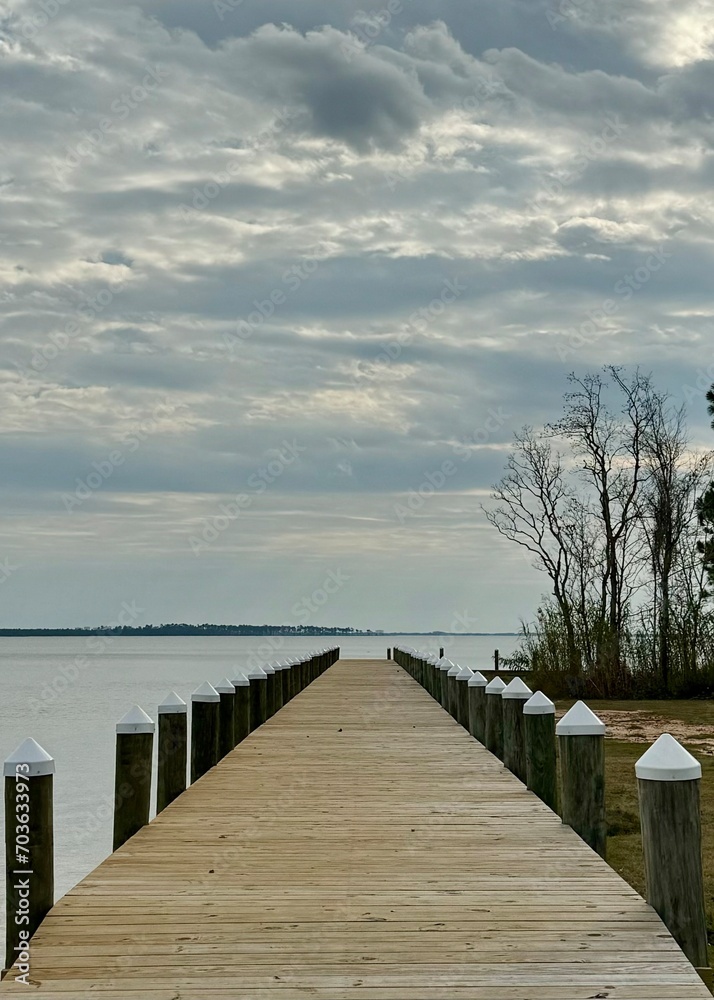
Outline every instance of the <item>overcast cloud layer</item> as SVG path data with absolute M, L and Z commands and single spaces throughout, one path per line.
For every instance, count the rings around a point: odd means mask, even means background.
M 137 621 L 248 621 L 463 630 L 509 630 L 532 613 L 545 581 L 487 527 L 478 507 L 501 472 L 514 429 L 557 417 L 566 374 L 609 363 L 640 364 L 689 408 L 697 444 L 711 445 L 703 393 L 712 378 L 714 27 L 711 4 L 678 0 L 393 0 L 367 10 L 352 0 L 151 0 L 134 6 L 69 0 L 9 0 L 0 19 L 0 304 L 0 459 L 3 515 L 0 524 L 1 625 L 76 625 L 115 621 L 124 603 L 138 605 Z

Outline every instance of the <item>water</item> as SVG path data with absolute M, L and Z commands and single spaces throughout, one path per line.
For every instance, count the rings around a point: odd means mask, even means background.
M 508 656 L 518 643 L 515 637 L 480 637 L 456 636 L 425 638 L 405 636 L 371 637 L 134 637 L 0 638 L 0 678 L 3 697 L 0 703 L 0 759 L 4 760 L 23 739 L 32 735 L 56 760 L 55 793 L 55 848 L 57 897 L 61 896 L 111 853 L 115 723 L 134 704 L 139 704 L 155 719 L 157 706 L 172 689 L 188 702 L 192 691 L 205 679 L 215 683 L 250 664 L 298 655 L 320 646 L 339 644 L 345 658 L 383 658 L 389 645 L 409 645 L 434 653 L 443 645 L 447 655 L 456 662 L 476 668 L 490 668 L 495 647 Z

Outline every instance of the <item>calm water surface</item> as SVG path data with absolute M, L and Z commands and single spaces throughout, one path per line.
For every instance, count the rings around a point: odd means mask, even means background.
M 190 703 L 190 694 L 204 679 L 215 683 L 246 665 L 303 654 L 319 645 L 341 644 L 343 658 L 383 658 L 389 645 L 409 645 L 435 653 L 441 644 L 453 661 L 476 668 L 491 667 L 494 646 L 508 656 L 518 643 L 516 637 L 366 637 L 362 638 L 273 636 L 269 637 L 105 637 L 103 651 L 95 638 L 0 638 L 0 675 L 4 699 L 0 700 L 0 754 L 3 761 L 24 738 L 32 735 L 56 760 L 55 792 L 56 882 L 57 896 L 62 895 L 111 853 L 115 723 L 133 704 L 139 704 L 156 720 L 156 707 L 172 689 Z

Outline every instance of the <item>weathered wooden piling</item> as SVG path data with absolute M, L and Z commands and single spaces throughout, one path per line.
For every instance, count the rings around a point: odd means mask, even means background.
M 116 724 L 115 783 L 113 834 L 113 850 L 115 851 L 140 829 L 149 822 L 153 747 L 155 724 L 139 706 L 135 706 Z
M 506 686 L 500 678 L 496 677 L 485 688 L 486 699 L 485 734 L 485 745 L 488 750 L 503 761 L 503 701 L 501 695 Z
M 5 969 L 13 969 L 15 977 L 28 976 L 23 981 L 30 985 L 30 960 L 29 941 L 54 903 L 54 842 L 53 789 L 55 761 L 34 739 L 28 738 L 4 761 L 5 845 L 5 861 L 6 941 Z
M 557 762 L 555 727 L 555 705 L 541 692 L 536 692 L 523 706 L 525 729 L 526 757 L 526 780 L 527 788 L 532 791 L 556 813 L 558 810 L 558 795 Z
M 456 664 L 452 664 L 446 674 L 447 686 L 447 711 L 455 720 L 457 715 L 458 707 L 457 677 L 461 670 L 460 666 Z
M 669 734 L 663 734 L 638 761 L 636 765 L 646 884 L 646 899 L 659 915 L 689 960 L 704 976 L 709 967 L 701 849 L 700 781 L 702 772 L 700 763 Z
M 502 692 L 503 706 L 503 760 L 506 767 L 525 784 L 526 782 L 526 760 L 524 704 L 530 699 L 533 693 L 520 677 L 514 677 Z
M 291 700 L 291 674 L 292 668 L 290 660 L 284 660 L 279 663 L 280 669 L 280 674 L 282 706 L 286 705 Z
M 468 682 L 468 727 L 470 734 L 479 742 L 485 746 L 486 706 L 486 697 L 485 690 L 488 683 L 487 679 L 480 671 L 476 671 Z
M 443 656 L 438 659 L 438 666 L 440 674 L 439 689 L 439 701 L 442 707 L 448 711 L 448 672 L 454 664 Z
M 464 666 L 460 671 L 456 678 L 457 686 L 457 720 L 460 725 L 468 730 L 469 703 L 468 692 L 468 682 L 473 675 L 473 671 L 468 666 Z
M 256 665 L 250 671 L 248 675 L 250 681 L 251 699 L 251 726 L 252 732 L 266 721 L 267 717 L 267 674 L 260 666 Z
M 387 650 L 387 660 L 391 660 L 392 658 L 392 650 L 393 649 L 389 648 Z
M 219 709 L 218 761 L 220 760 L 233 750 L 235 746 L 235 704 L 236 692 L 235 687 L 227 677 L 214 687 L 220 696 Z
M 232 680 L 235 690 L 235 712 L 234 727 L 235 745 L 239 744 L 251 733 L 251 717 L 250 712 L 251 708 L 250 679 L 242 672 L 237 672 Z
M 210 683 L 206 682 L 194 691 L 191 696 L 191 783 L 195 782 L 216 764 L 218 760 L 220 715 L 220 695 Z
M 172 691 L 158 707 L 158 762 L 156 812 L 160 813 L 186 789 L 187 773 L 187 757 L 188 727 L 187 704 L 178 694 Z
M 276 711 L 276 686 L 275 669 L 272 664 L 266 663 L 261 667 L 266 675 L 266 720 L 272 717 Z
M 494 653 L 494 671 L 498 674 L 500 667 L 500 663 L 499 650 L 495 648 Z
M 283 692 L 283 664 L 279 661 L 273 661 L 270 665 L 272 666 L 275 672 L 275 713 L 279 712 L 284 703 Z
M 443 658 L 445 654 L 444 651 L 444 647 L 440 647 L 439 652 L 439 658 Z
M 556 725 L 560 753 L 562 796 L 561 804 L 563 822 L 570 826 L 604 859 L 606 854 L 605 779 L 604 742 L 605 724 L 580 700 L 570 710 Z

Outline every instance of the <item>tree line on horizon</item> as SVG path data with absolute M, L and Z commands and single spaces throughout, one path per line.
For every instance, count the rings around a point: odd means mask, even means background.
M 561 416 L 538 431 L 527 425 L 518 432 L 502 478 L 493 488 L 485 516 L 502 536 L 522 547 L 534 566 L 548 576 L 551 589 L 543 598 L 532 623 L 522 623 L 522 643 L 511 664 L 532 670 L 534 680 L 554 696 L 626 697 L 693 696 L 714 693 L 714 451 L 693 449 L 684 406 L 676 406 L 670 394 L 658 390 L 649 374 L 610 366 L 581 376 L 570 373 Z M 714 418 L 714 385 L 707 392 L 708 414 Z

